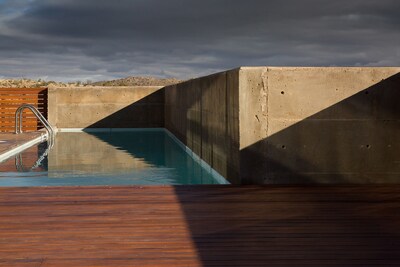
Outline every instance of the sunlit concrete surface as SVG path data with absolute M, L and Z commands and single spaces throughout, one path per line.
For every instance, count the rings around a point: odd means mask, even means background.
M 49 99 L 48 108 L 49 114 L 48 119 L 51 124 L 58 128 L 128 128 L 137 127 L 139 128 L 164 127 L 164 95 L 161 89 L 163 86 L 132 86 L 130 87 L 87 87 L 57 88 L 50 88 L 48 97 Z

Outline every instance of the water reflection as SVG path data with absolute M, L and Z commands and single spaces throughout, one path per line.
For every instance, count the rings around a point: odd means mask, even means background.
M 34 166 L 42 156 L 47 147 L 45 143 L 27 150 L 15 158 L 0 164 L 0 186 L 17 186 L 64 185 L 108 185 L 131 184 L 213 184 L 218 183 L 208 170 L 203 168 L 195 161 L 172 139 L 162 130 L 149 130 L 144 131 L 109 133 L 58 133 L 53 147 L 48 156 L 41 160 L 40 166 Z
M 27 149 L 22 153 L 10 158 L 5 161 L 0 163 L 0 178 L 11 174 L 8 173 L 21 172 L 19 173 L 30 172 L 40 172 L 47 171 L 47 158 L 45 155 L 46 153 L 47 143 L 43 143 L 33 146 Z
M 55 145 L 50 154 L 48 164 L 49 177 L 59 176 L 61 173 L 70 172 L 82 174 L 99 174 L 116 173 L 114 174 L 129 172 L 133 169 L 140 170 L 152 167 L 152 163 L 147 161 L 144 157 L 138 157 L 117 145 L 114 146 L 104 140 L 111 139 L 109 140 L 118 139 L 122 142 L 137 142 L 136 138 L 130 138 L 130 133 L 116 133 L 114 138 L 111 133 L 99 133 L 95 135 L 87 133 L 58 133 Z M 129 143 L 128 147 L 133 147 Z

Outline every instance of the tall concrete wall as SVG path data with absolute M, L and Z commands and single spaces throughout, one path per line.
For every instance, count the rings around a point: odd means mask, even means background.
M 165 127 L 169 130 L 193 151 L 218 172 L 230 181 L 234 183 L 240 182 L 239 175 L 239 135 L 238 113 L 238 70 L 234 70 L 192 80 L 165 88 Z
M 377 183 L 400 182 L 400 117 L 400 68 L 295 68 L 261 67 L 259 68 L 241 68 L 239 72 L 240 146 L 240 174 L 242 183 Z
M 48 94 L 48 118 L 50 123 L 59 128 L 107 128 L 164 127 L 164 93 L 160 86 L 145 86 L 137 87 L 72 87 L 50 88 Z

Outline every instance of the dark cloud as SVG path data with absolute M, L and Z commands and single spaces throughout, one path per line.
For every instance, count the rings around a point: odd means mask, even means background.
M 101 0 L 24 0 L 0 1 L 0 76 L 14 76 L 47 77 L 66 80 L 87 79 L 95 80 L 135 75 L 177 76 L 181 78 L 188 78 L 243 65 L 317 65 L 321 66 L 340 65 L 400 65 L 400 15 L 400 0 L 339 0 L 335 1 L 307 0 L 298 1 L 292 0 L 250 0 L 246 1 L 226 0 L 167 0 L 121 0 L 117 1 Z

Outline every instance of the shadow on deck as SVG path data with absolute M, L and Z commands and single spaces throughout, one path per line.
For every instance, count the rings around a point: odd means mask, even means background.
M 0 266 L 225 266 L 396 266 L 400 264 L 400 256 L 397 249 L 400 244 L 400 186 L 228 186 L 80 187 L 44 188 L 0 188 Z

